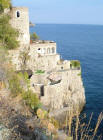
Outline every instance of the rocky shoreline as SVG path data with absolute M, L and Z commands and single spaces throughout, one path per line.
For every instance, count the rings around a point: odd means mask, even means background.
M 32 27 L 33 27 L 35 26 L 36 25 L 31 22 L 29 22 L 29 26 Z

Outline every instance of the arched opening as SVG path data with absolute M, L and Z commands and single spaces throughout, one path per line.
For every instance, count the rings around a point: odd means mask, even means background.
M 17 18 L 21 17 L 20 16 L 20 12 L 18 10 L 17 12 Z
M 72 68 L 72 64 L 70 64 L 70 68 Z
M 39 47 L 38 50 L 41 50 Z
M 55 48 L 53 46 L 52 51 L 52 53 L 55 53 Z
M 46 54 L 46 48 L 44 48 L 43 51 L 44 54 Z
M 48 48 L 47 51 L 48 54 L 50 54 L 50 48 Z

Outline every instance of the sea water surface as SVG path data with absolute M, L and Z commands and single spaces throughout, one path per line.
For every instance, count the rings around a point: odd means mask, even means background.
M 60 53 L 63 59 L 70 60 L 80 60 L 82 68 L 82 76 L 85 89 L 86 99 L 86 105 L 84 109 L 83 113 L 86 113 L 88 120 L 92 111 L 94 115 L 93 116 L 92 123 L 95 122 L 95 124 L 98 117 L 98 116 L 103 110 L 103 26 L 95 25 L 80 25 L 60 24 L 36 24 L 36 26 L 31 28 L 30 29 L 31 32 L 36 32 L 40 38 L 40 39 L 45 40 L 52 40 L 56 42 L 57 44 L 57 49 L 58 53 Z M 102 134 L 103 132 L 103 121 L 100 127 L 99 126 L 99 130 Z

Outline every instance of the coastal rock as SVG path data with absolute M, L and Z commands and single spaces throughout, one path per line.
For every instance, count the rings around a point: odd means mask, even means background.
M 29 24 L 28 10 L 29 9 L 20 7 L 18 8 L 14 7 L 16 8 L 12 8 L 11 15 L 11 25 L 15 28 L 19 30 L 20 34 L 23 34 L 18 39 L 20 42 L 20 46 L 17 50 L 12 50 L 9 52 L 12 62 L 16 68 L 17 72 L 25 68 L 25 70 L 30 70 L 34 73 L 29 77 L 30 79 L 30 89 L 34 91 L 33 92 L 37 94 L 40 99 L 40 100 L 45 107 L 51 112 L 57 112 L 53 114 L 59 115 L 66 111 L 71 111 L 74 113 L 80 112 L 83 108 L 85 104 L 85 91 L 83 86 L 83 82 L 81 76 L 81 71 L 80 62 L 76 60 L 71 61 L 67 60 L 62 60 L 60 56 L 57 52 L 57 47 L 55 42 L 53 41 L 37 41 L 30 43 Z M 17 18 L 17 11 L 19 11 L 20 18 Z M 22 22 L 21 24 L 21 20 L 22 18 Z M 21 61 L 24 60 L 26 61 Z
M 33 27 L 35 26 L 36 25 L 31 22 L 29 22 L 29 26 L 32 27 Z

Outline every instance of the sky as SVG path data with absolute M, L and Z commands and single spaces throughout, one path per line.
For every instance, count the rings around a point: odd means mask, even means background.
M 103 0 L 12 0 L 13 6 L 25 6 L 29 8 L 29 12 L 30 20 L 31 21 L 34 23 L 48 23 L 65 24 L 98 24 L 103 25 Z

